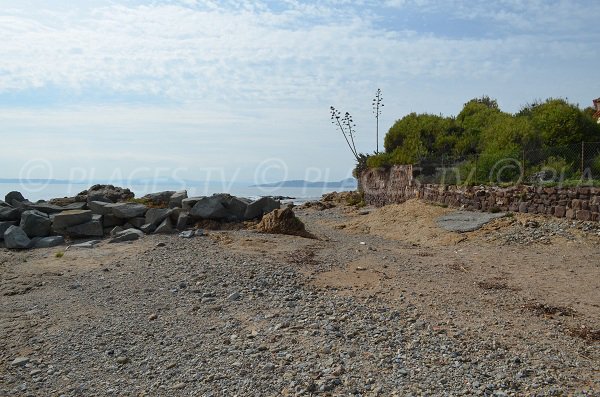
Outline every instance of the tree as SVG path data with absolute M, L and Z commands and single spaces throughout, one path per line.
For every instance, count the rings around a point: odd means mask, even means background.
M 378 134 L 379 128 L 379 117 L 381 114 L 381 109 L 384 105 L 382 101 L 383 101 L 381 90 L 378 87 L 375 97 L 372 102 L 373 112 L 375 114 L 376 120 L 376 154 L 379 154 L 379 137 L 378 139 L 379 132 Z

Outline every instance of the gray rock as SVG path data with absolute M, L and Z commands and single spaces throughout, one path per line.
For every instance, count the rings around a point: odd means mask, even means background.
M 230 214 L 230 220 L 244 221 L 245 215 L 248 205 L 252 202 L 250 200 L 243 198 L 239 198 L 234 196 L 230 196 L 223 204 Z
M 101 240 L 91 240 L 89 241 L 72 245 L 71 247 L 80 248 L 90 249 L 95 247 L 97 244 L 101 243 Z
M 79 225 L 71 226 L 67 228 L 67 233 L 74 237 L 102 237 L 104 233 L 102 221 L 102 215 L 94 214 L 92 220 L 88 222 Z
M 170 214 L 172 210 L 164 208 L 150 208 L 146 213 L 145 218 L 145 222 L 142 224 L 152 224 L 157 226 L 163 222 Z
M 118 203 L 111 206 L 112 210 L 112 214 L 118 218 L 127 219 L 138 217 L 143 217 L 147 211 L 147 207 L 143 204 L 131 203 Z
M 109 239 L 109 243 L 118 243 L 122 242 L 133 241 L 143 237 L 144 233 L 143 232 L 139 230 L 134 228 L 130 228 L 120 232 L 116 234 L 116 236 L 110 240 Z
M 203 229 L 197 229 L 195 233 L 196 236 L 206 236 L 206 235 Z
M 52 230 L 58 234 L 65 233 L 67 228 L 73 226 L 89 222 L 91 221 L 93 216 L 92 211 L 88 210 L 68 210 L 54 215 L 52 219 L 53 223 L 52 226 Z
M 176 192 L 171 196 L 168 204 L 169 208 L 181 208 L 183 200 L 188 198 L 186 189 L 185 190 Z
M 135 217 L 137 218 L 132 218 L 128 220 L 128 223 L 132 226 L 139 229 L 139 228 L 145 224 L 146 224 L 146 218 L 144 217 Z
M 37 210 L 27 210 L 22 213 L 21 220 L 19 226 L 27 235 L 29 238 L 38 237 L 45 237 L 49 235 L 51 231 L 52 222 L 48 216 L 48 215 L 44 213 Z
M 99 201 L 90 201 L 87 205 L 88 207 L 93 213 L 103 215 L 112 215 L 112 203 Z
M 222 203 L 226 200 L 222 195 L 215 195 L 210 197 L 204 197 L 194 205 L 190 212 L 190 217 L 197 219 L 207 219 L 222 220 L 227 218 L 231 215 Z
M 54 214 L 59 213 L 65 210 L 65 208 L 45 202 L 40 202 L 36 203 L 22 203 L 22 208 L 28 210 L 36 210 L 42 212 L 46 214 Z
M 206 197 L 203 196 L 201 197 L 193 197 L 187 198 L 182 200 L 182 204 L 181 206 L 184 211 L 188 211 L 189 212 L 194 207 L 196 203 Z
M 20 192 L 16 191 L 12 191 L 5 195 L 5 202 L 14 207 L 15 206 L 19 203 L 27 202 L 29 200 L 26 200 Z
M 151 193 L 146 195 L 142 197 L 142 200 L 148 201 L 155 205 L 160 206 L 168 206 L 171 198 L 176 192 L 174 191 L 161 191 L 163 192 Z
M 176 225 L 176 229 L 182 231 L 180 230 L 184 230 L 187 227 L 189 219 L 189 214 L 186 212 L 181 212 L 178 217 Z
M 12 366 L 25 366 L 31 360 L 27 357 L 16 357 L 11 363 Z
M 27 235 L 22 229 L 17 226 L 10 226 L 4 233 L 4 240 L 6 248 L 11 249 L 25 249 L 30 247 L 31 241 Z
M 88 203 L 92 201 L 100 201 L 114 203 L 121 201 L 125 201 L 134 198 L 134 193 L 129 190 L 120 187 L 116 187 L 112 185 L 95 185 L 91 187 L 86 191 L 82 192 L 77 196 L 85 196 Z
M 115 237 L 116 235 L 124 230 L 126 230 L 119 226 L 115 226 L 109 233 L 111 237 Z
M 506 216 L 506 213 L 486 213 L 470 211 L 459 211 L 442 216 L 436 219 L 436 224 L 442 229 L 455 232 L 467 232 L 477 230 L 487 223 L 494 219 Z
M 184 231 L 179 234 L 180 237 L 185 238 L 191 238 L 195 236 L 195 231 L 191 230 L 187 231 Z
M 9 207 L 0 207 L 0 221 L 19 221 L 21 215 L 19 210 L 15 208 Z
M 9 207 L 10 205 L 4 201 L 2 200 L 0 200 L 0 207 Z
M 249 204 L 248 203 L 244 217 L 247 220 L 259 218 L 265 214 L 270 212 L 276 209 L 279 209 L 281 205 L 280 202 L 273 199 L 269 197 L 263 197 L 259 199 Z
M 167 217 L 167 218 L 163 220 L 161 224 L 155 229 L 154 233 L 159 234 L 166 234 L 173 233 L 174 231 L 170 218 Z
M 151 234 L 152 233 L 156 230 L 156 226 L 152 224 L 144 224 L 146 225 L 142 225 L 140 228 L 141 231 L 147 234 Z
M 13 221 L 4 221 L 0 222 L 0 240 L 1 242 L 4 238 L 4 232 L 11 226 L 16 226 L 17 222 Z
M 36 237 L 32 239 L 31 246 L 34 248 L 49 248 L 65 244 L 65 240 L 63 236 L 50 236 L 48 237 Z
M 87 209 L 87 203 L 85 202 L 76 202 L 63 206 L 62 205 L 63 210 L 82 210 Z
M 106 228 L 111 228 L 116 226 L 120 226 L 124 225 L 126 221 L 111 214 L 105 214 L 107 215 L 103 215 L 102 222 L 103 220 L 103 227 Z

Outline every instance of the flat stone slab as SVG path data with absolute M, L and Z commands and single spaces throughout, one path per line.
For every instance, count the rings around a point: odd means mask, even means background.
M 441 228 L 448 231 L 459 232 L 459 233 L 477 230 L 494 219 L 500 218 L 506 216 L 506 213 L 489 213 L 469 211 L 458 211 L 453 213 L 442 216 L 436 219 L 436 224 Z

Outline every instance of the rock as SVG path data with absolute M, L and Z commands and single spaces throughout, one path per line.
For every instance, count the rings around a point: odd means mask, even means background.
M 0 200 L 0 207 L 10 207 L 10 205 L 4 201 L 2 200 Z
M 164 208 L 150 208 L 146 213 L 145 218 L 145 222 L 142 224 L 151 224 L 157 226 L 163 222 L 170 214 L 172 210 Z
M 31 244 L 32 248 L 49 248 L 59 246 L 64 244 L 65 240 L 63 236 L 51 236 L 47 237 L 37 237 L 33 238 Z
M 148 316 L 148 320 L 151 321 L 156 320 L 158 317 L 159 316 L 155 313 L 153 313 Z
M 21 215 L 19 210 L 15 208 L 9 207 L 0 207 L 0 221 L 19 221 Z
M 67 228 L 73 226 L 85 223 L 91 221 L 93 216 L 92 211 L 88 210 L 67 210 L 69 211 L 64 211 L 53 216 L 52 220 L 53 222 L 52 226 L 52 230 L 56 233 L 60 234 L 65 233 Z
M 111 237 L 115 237 L 116 235 L 124 230 L 126 230 L 119 226 L 116 226 L 111 230 L 109 234 Z
M 122 242 L 133 241 L 138 239 L 144 235 L 145 234 L 141 231 L 133 228 L 131 228 L 120 232 L 115 235 L 115 237 L 110 240 L 109 239 L 109 243 L 117 243 Z
M 72 245 L 71 247 L 80 248 L 84 248 L 89 249 L 94 248 L 97 244 L 101 243 L 101 240 L 91 240 L 89 241 L 77 244 Z
M 249 204 L 248 205 L 245 212 L 244 217 L 246 220 L 255 219 L 259 218 L 268 213 L 276 209 L 279 209 L 281 205 L 279 201 L 274 200 L 269 197 L 263 197 Z
M 239 300 L 241 296 L 239 292 L 233 292 L 226 298 L 230 301 L 234 301 Z
M 0 222 L 0 240 L 1 242 L 4 238 L 4 232 L 11 226 L 16 226 L 17 222 L 13 221 L 4 221 Z
M 178 217 L 176 224 L 176 229 L 182 231 L 180 230 L 184 230 L 187 226 L 189 221 L 189 214 L 186 212 L 181 212 Z
M 27 235 L 20 227 L 16 226 L 10 226 L 4 233 L 4 240 L 6 248 L 11 249 L 25 249 L 30 247 L 31 241 Z
M 125 364 L 129 363 L 129 359 L 127 357 L 123 356 L 120 356 L 116 358 L 116 362 L 119 364 Z
M 154 233 L 157 234 L 168 234 L 173 232 L 174 231 L 170 218 L 167 217 L 167 218 L 163 220 L 161 224 L 155 229 Z
M 477 230 L 492 220 L 506 216 L 506 213 L 486 213 L 470 211 L 459 211 L 436 218 L 436 224 L 442 229 L 455 232 L 467 232 Z
M 39 202 L 37 203 L 22 203 L 22 208 L 26 210 L 37 210 L 46 214 L 55 214 L 61 212 L 65 210 L 65 208 L 45 202 Z
M 146 224 L 146 218 L 144 217 L 135 217 L 137 218 L 132 218 L 128 220 L 128 223 L 134 227 L 139 229 L 141 227 L 145 224 Z
M 142 200 L 146 201 L 156 206 L 164 207 L 168 207 L 171 197 L 177 192 L 173 191 L 162 191 L 164 192 L 151 193 L 146 195 L 142 197 Z
M 112 213 L 112 203 L 105 202 L 99 201 L 90 201 L 92 202 L 88 202 L 87 206 L 93 213 L 103 215 L 109 215 L 114 216 Z
M 196 236 L 206 236 L 206 235 L 203 229 L 197 229 L 195 233 Z
M 131 203 L 118 203 L 111 206 L 112 214 L 118 218 L 127 219 L 138 217 L 143 217 L 147 211 L 147 207 L 143 204 Z
M 316 237 L 305 230 L 305 225 L 295 215 L 291 208 L 288 207 L 283 209 L 277 209 L 263 216 L 262 220 L 256 227 L 258 231 L 265 233 L 295 235 L 310 238 L 314 238 Z
M 242 221 L 245 220 L 245 214 L 248 206 L 251 202 L 251 200 L 240 198 L 233 196 L 229 196 L 223 204 L 224 206 L 232 216 L 232 220 Z
M 78 197 L 85 196 L 88 203 L 92 201 L 99 201 L 115 203 L 129 200 L 134 198 L 134 193 L 127 189 L 110 185 L 99 185 L 99 184 L 91 187 L 86 191 L 79 193 Z
M 198 201 L 191 210 L 189 214 L 192 218 L 199 219 L 209 219 L 220 220 L 224 219 L 228 217 L 229 213 L 222 203 L 223 200 L 221 196 L 215 195 L 210 197 L 205 197 Z
M 175 192 L 170 198 L 168 205 L 169 208 L 181 208 L 183 200 L 188 198 L 186 189 L 181 191 Z
M 67 228 L 67 233 L 72 236 L 77 237 L 103 237 L 104 233 L 102 221 L 102 215 L 94 214 L 92 220 L 88 222 L 81 224 L 73 226 Z
M 179 234 L 180 237 L 185 238 L 191 238 L 195 236 L 195 232 L 192 230 L 188 230 L 190 231 L 184 231 Z
M 140 229 L 141 231 L 147 234 L 151 234 L 152 233 L 156 230 L 156 226 L 152 224 L 145 224 L 140 227 Z
M 85 202 L 77 202 L 62 206 L 63 210 L 82 210 L 87 209 L 87 203 Z
M 19 203 L 28 202 L 19 191 L 12 191 L 7 194 L 6 193 L 5 199 L 4 201 L 11 206 L 16 207 Z
M 125 224 L 126 222 L 125 220 L 117 217 L 111 214 L 107 214 L 102 216 L 102 221 L 104 229 L 105 228 L 111 228 L 117 226 L 121 226 Z
M 201 200 L 206 197 L 201 196 L 203 197 L 193 197 L 187 198 L 182 200 L 181 208 L 185 211 L 191 211 L 195 204 Z
M 16 357 L 11 363 L 12 366 L 25 366 L 31 360 L 27 357 Z
M 48 216 L 48 215 L 44 213 L 37 210 L 28 210 L 23 212 L 21 216 L 21 220 L 19 225 L 22 230 L 26 233 L 29 238 L 38 237 L 45 237 L 49 235 L 51 231 L 52 222 Z

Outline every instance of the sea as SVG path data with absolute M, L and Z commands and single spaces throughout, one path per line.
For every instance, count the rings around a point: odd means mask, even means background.
M 241 183 L 221 182 L 201 182 L 184 185 L 180 183 L 150 183 L 137 183 L 126 185 L 112 183 L 113 185 L 128 188 L 134 193 L 136 198 L 152 193 L 163 191 L 174 191 L 187 190 L 188 197 L 201 196 L 208 196 L 218 193 L 228 193 L 235 196 L 256 199 L 265 196 L 279 196 L 287 198 L 281 201 L 297 204 L 320 199 L 324 194 L 336 191 L 345 191 L 356 190 L 351 187 L 259 187 Z M 85 190 L 96 183 L 104 182 L 73 182 L 37 181 L 0 182 L 0 199 L 4 198 L 6 194 L 12 191 L 20 191 L 24 197 L 30 201 L 49 200 L 53 198 L 72 197 Z

